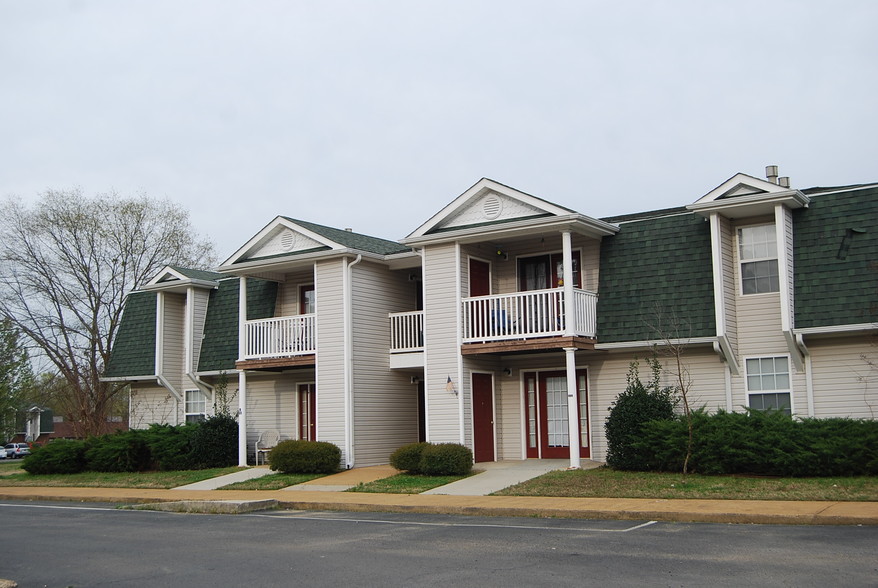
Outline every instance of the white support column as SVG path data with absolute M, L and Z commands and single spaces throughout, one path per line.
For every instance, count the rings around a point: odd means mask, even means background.
M 246 421 L 247 417 L 246 410 L 246 373 L 242 369 L 238 375 L 238 398 L 239 402 L 238 415 L 238 432 L 239 436 L 238 449 L 238 459 L 240 467 L 247 467 L 247 430 Z
M 576 335 L 575 327 L 574 289 L 572 255 L 572 236 L 570 231 L 564 231 L 562 235 L 563 251 L 562 255 L 563 265 L 563 289 L 564 303 L 565 325 L 565 336 L 570 337 Z
M 566 359 L 567 385 L 568 415 L 568 433 L 570 456 L 570 469 L 577 469 L 581 468 L 580 451 L 581 442 L 580 435 L 579 406 L 575 358 L 576 348 L 564 348 Z
M 239 461 L 239 466 L 247 467 L 247 425 L 246 402 L 246 375 L 243 369 L 239 371 L 238 384 L 238 427 L 239 441 L 238 445 Z M 242 360 L 246 353 L 246 332 L 245 325 L 247 318 L 247 277 L 241 276 L 239 280 L 239 301 L 238 324 L 239 342 L 238 359 Z

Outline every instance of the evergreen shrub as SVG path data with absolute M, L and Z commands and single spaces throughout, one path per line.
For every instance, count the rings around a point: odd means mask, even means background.
M 390 464 L 398 470 L 407 472 L 410 474 L 421 474 L 420 466 L 423 453 L 426 448 L 430 446 L 430 443 L 422 442 L 418 442 L 405 445 L 399 448 L 390 455 Z
M 203 469 L 236 465 L 238 461 L 238 425 L 236 420 L 228 414 L 218 414 L 207 419 L 199 424 L 193 434 L 191 444 L 191 461 L 193 469 Z
M 150 451 L 153 464 L 160 470 L 169 471 L 193 469 L 192 450 L 193 438 L 200 425 L 198 422 L 179 426 L 164 424 L 152 424 L 145 432 L 145 438 Z
M 85 455 L 86 445 L 84 441 L 78 440 L 66 440 L 60 439 L 51 442 L 41 447 L 35 447 L 30 455 L 25 458 L 22 464 L 22 468 L 29 473 L 35 475 L 62 474 L 69 474 L 78 473 L 84 470 L 86 465 Z
M 799 420 L 779 411 L 747 410 L 743 412 L 728 412 L 721 410 L 714 414 L 707 414 L 705 410 L 694 411 L 694 447 L 689 466 L 691 471 L 703 474 L 749 474 L 792 477 L 860 476 L 878 474 L 878 421 L 837 418 L 822 419 L 810 418 Z M 633 444 L 641 462 L 648 465 L 644 470 L 681 471 L 684 457 L 687 433 L 685 419 L 678 417 L 670 421 L 651 421 L 642 426 L 640 439 Z
M 607 464 L 615 469 L 624 470 L 649 470 L 655 467 L 646 453 L 635 449 L 635 445 L 641 437 L 641 430 L 645 423 L 657 420 L 669 421 L 675 418 L 676 401 L 673 387 L 661 387 L 659 383 L 661 374 L 661 363 L 655 358 L 645 360 L 653 373 L 649 383 L 642 383 L 639 374 L 639 364 L 636 360 L 630 364 L 627 376 L 627 387 L 616 399 L 610 407 L 608 416 L 605 422 L 605 430 L 607 442 Z
M 473 463 L 473 455 L 470 449 L 460 444 L 454 443 L 441 443 L 439 444 L 428 444 L 423 450 L 419 469 L 422 474 L 432 476 L 466 475 L 471 472 Z
M 87 448 L 85 453 L 86 469 L 94 471 L 107 472 L 129 472 L 144 471 L 150 469 L 152 462 L 150 451 L 146 441 L 146 435 L 140 430 L 129 430 L 90 439 L 86 442 Z
M 269 453 L 270 470 L 286 473 L 333 473 L 338 471 L 341 460 L 341 451 L 336 445 L 326 442 L 295 440 L 286 440 L 278 443 Z

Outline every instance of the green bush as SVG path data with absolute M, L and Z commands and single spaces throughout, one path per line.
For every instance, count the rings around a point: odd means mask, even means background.
M 86 464 L 86 469 L 94 471 L 109 472 L 131 472 L 142 471 L 150 469 L 152 462 L 150 451 L 146 441 L 146 435 L 140 430 L 129 430 L 88 440 L 85 454 Z
M 728 412 L 721 410 L 713 415 L 702 410 L 693 412 L 694 446 L 689 466 L 691 471 L 706 474 L 750 474 L 795 477 L 878 475 L 878 421 L 870 421 L 838 418 L 798 420 L 780 411 L 762 411 Z M 680 417 L 670 421 L 665 420 L 648 422 L 641 428 L 641 438 L 632 445 L 644 470 L 680 471 L 685 455 L 687 432 L 685 420 Z
M 201 469 L 232 466 L 238 464 L 238 424 L 232 416 L 225 414 L 221 414 L 211 417 L 200 423 L 193 433 L 192 444 L 191 461 L 195 469 Z
M 333 473 L 338 471 L 341 459 L 341 450 L 332 443 L 324 442 L 297 440 L 286 440 L 277 444 L 269 453 L 270 470 L 286 473 Z
M 154 466 L 161 470 L 169 471 L 193 469 L 192 451 L 193 439 L 201 423 L 193 423 L 179 426 L 164 424 L 152 424 L 144 433 L 146 442 L 149 448 Z
M 84 441 L 76 440 L 56 440 L 42 447 L 34 448 L 32 454 L 26 457 L 22 464 L 22 468 L 29 473 L 36 475 L 59 474 L 69 474 L 78 473 L 84 470 L 86 465 L 85 456 L 86 445 Z
M 473 455 L 470 449 L 462 445 L 454 443 L 443 443 L 439 444 L 428 444 L 423 450 L 419 470 L 425 475 L 435 476 L 456 475 L 465 475 L 471 473 L 473 462 Z
M 405 445 L 399 448 L 390 455 L 390 464 L 398 470 L 407 472 L 411 474 L 421 474 L 420 467 L 422 457 L 424 450 L 431 445 L 425 442 L 419 442 Z
M 627 376 L 627 386 L 610 407 L 608 416 L 605 422 L 605 430 L 607 442 L 607 464 L 615 469 L 626 470 L 646 470 L 654 468 L 655 464 L 646 459 L 647 454 L 633 448 L 640 438 L 643 425 L 649 421 L 660 420 L 672 420 L 675 416 L 674 409 L 676 404 L 673 387 L 663 387 L 659 385 L 661 370 L 660 362 L 655 359 L 646 359 L 652 373 L 652 378 L 646 385 L 640 380 L 637 360 L 631 363 Z

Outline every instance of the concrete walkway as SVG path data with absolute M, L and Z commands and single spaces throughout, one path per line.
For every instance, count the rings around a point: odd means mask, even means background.
M 484 462 L 475 464 L 474 470 L 480 473 L 455 482 L 429 490 L 423 493 L 429 495 L 446 495 L 485 496 L 516 484 L 535 478 L 551 471 L 566 469 L 569 465 L 569 460 L 555 459 L 548 459 L 542 460 L 533 459 L 529 460 L 512 460 L 493 462 Z M 597 462 L 583 460 L 582 469 L 591 469 L 602 465 Z

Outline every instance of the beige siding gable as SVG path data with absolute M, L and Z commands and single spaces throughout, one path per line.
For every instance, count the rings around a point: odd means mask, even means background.
M 304 251 L 324 246 L 324 244 L 301 232 L 279 224 L 267 235 L 247 251 L 243 257 L 238 260 L 239 262 L 251 259 Z
M 492 191 L 471 198 L 467 203 L 441 222 L 436 228 L 441 229 L 453 228 L 488 222 L 493 222 L 530 217 L 537 215 L 546 214 L 545 210 L 505 195 Z

